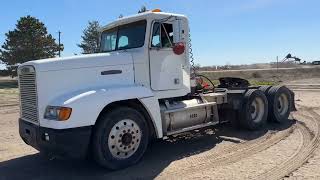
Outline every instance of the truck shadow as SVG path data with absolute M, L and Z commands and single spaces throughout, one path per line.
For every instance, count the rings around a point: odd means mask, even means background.
M 227 141 L 234 143 L 256 139 L 266 134 L 269 130 L 274 131 L 280 131 L 288 128 L 295 124 L 296 120 L 289 120 L 287 123 L 279 125 L 280 124 L 269 123 L 265 128 L 258 131 L 253 131 L 237 130 L 231 127 L 229 124 L 219 125 L 213 128 L 209 128 L 187 133 L 165 140 L 160 140 L 152 143 L 149 147 L 143 159 L 136 165 L 122 170 L 114 171 L 107 170 L 100 167 L 91 162 L 86 161 L 62 159 L 48 160 L 42 157 L 38 154 L 29 155 L 6 161 L 0 163 L 0 180 L 23 179 L 69 179 L 139 179 L 152 179 L 160 175 L 162 171 L 175 161 L 210 150 L 220 143 Z

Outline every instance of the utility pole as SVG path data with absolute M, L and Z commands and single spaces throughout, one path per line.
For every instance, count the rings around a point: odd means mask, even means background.
M 59 29 L 58 34 L 58 40 L 59 50 L 59 54 L 58 54 L 60 58 L 61 56 L 61 44 L 60 40 L 61 36 L 61 32 Z

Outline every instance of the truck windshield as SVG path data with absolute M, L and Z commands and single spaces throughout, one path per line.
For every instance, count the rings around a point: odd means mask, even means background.
M 101 39 L 101 46 L 100 48 L 101 52 L 108 52 L 112 51 L 128 49 L 141 47 L 144 45 L 146 26 L 146 21 L 144 20 L 124 25 L 111 29 L 102 32 Z

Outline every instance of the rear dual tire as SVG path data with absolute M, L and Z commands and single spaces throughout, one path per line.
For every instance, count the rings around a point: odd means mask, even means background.
M 266 124 L 268 113 L 268 101 L 265 95 L 262 91 L 255 89 L 248 89 L 243 98 L 243 103 L 239 113 L 240 124 L 243 128 L 251 130 L 256 130 L 261 128 Z
M 243 103 L 241 108 L 239 112 L 240 124 L 242 127 L 251 130 L 256 130 L 264 126 L 267 120 L 272 122 L 283 123 L 287 121 L 292 108 L 293 100 L 292 93 L 287 87 L 283 86 L 262 86 L 258 89 L 250 89 L 245 93 Z
M 266 92 L 269 105 L 269 113 L 268 120 L 271 121 L 279 123 L 283 123 L 287 121 L 291 110 L 292 108 L 292 97 L 290 91 L 287 87 L 283 86 L 273 86 Z

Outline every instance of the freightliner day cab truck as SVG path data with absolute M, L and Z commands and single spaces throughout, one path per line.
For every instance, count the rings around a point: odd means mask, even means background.
M 96 162 L 106 168 L 115 169 L 123 168 L 137 163 L 145 152 L 150 140 L 158 138 L 169 138 L 173 135 L 218 124 L 227 121 L 246 129 L 255 130 L 264 126 L 268 120 L 281 123 L 287 119 L 291 111 L 295 110 L 293 92 L 284 86 L 250 86 L 247 80 L 236 78 L 221 78 L 219 87 L 204 86 L 206 77 L 195 73 L 191 65 L 189 31 L 189 25 L 187 17 L 183 15 L 161 12 L 159 9 L 131 16 L 118 19 L 101 29 L 101 53 L 89 55 L 30 61 L 19 66 L 18 71 L 21 110 L 19 122 L 19 129 L 20 135 L 24 141 L 44 154 L 74 157 L 86 157 L 89 153 Z

